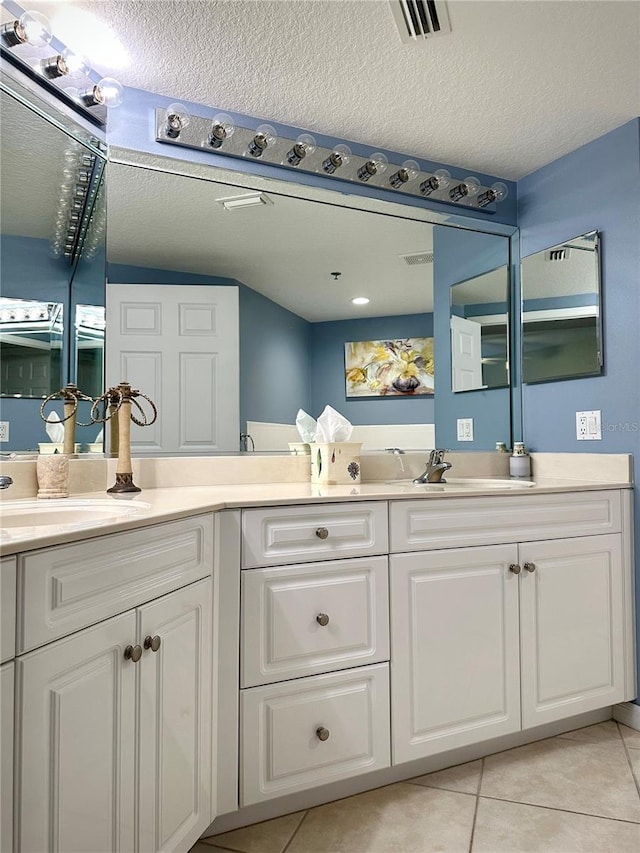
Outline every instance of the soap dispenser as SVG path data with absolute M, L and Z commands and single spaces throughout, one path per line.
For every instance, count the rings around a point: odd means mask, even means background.
M 513 478 L 529 478 L 531 475 L 531 458 L 527 451 L 523 442 L 514 442 L 513 451 L 509 459 L 510 476 Z

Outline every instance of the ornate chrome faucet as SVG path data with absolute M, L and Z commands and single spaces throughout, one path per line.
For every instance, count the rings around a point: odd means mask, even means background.
M 449 451 L 445 449 L 435 449 L 431 451 L 424 474 L 412 481 L 417 484 L 434 483 L 444 483 L 447 481 L 443 479 L 443 474 L 452 467 L 452 463 L 444 461 L 444 454 Z

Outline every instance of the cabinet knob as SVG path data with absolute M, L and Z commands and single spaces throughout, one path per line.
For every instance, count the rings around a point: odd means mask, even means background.
M 319 740 L 323 742 L 328 740 L 330 736 L 330 731 L 326 728 L 321 726 L 316 729 L 316 734 Z
M 509 569 L 509 571 L 515 574 L 519 574 L 521 572 L 521 568 L 519 564 L 510 564 Z
M 139 645 L 128 645 L 124 651 L 124 657 L 126 660 L 130 660 L 135 663 L 139 661 L 142 655 L 142 647 Z
M 526 572 L 532 573 L 536 570 L 536 566 L 534 563 L 530 562 L 525 562 L 524 564 L 524 568 Z
M 328 615 L 323 613 L 319 613 L 316 618 L 317 623 L 322 626 L 324 627 L 328 625 L 330 620 Z
M 329 535 L 329 533 L 328 529 L 324 527 L 321 527 L 316 529 L 315 533 L 317 537 L 323 540 L 327 539 Z
M 157 652 L 161 645 L 161 637 L 157 635 L 153 636 L 149 635 L 144 638 L 143 644 L 145 650 L 151 649 L 152 652 Z

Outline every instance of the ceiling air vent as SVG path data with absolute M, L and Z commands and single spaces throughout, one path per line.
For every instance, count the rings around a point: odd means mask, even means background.
M 451 32 L 448 13 L 444 0 L 390 0 L 390 4 L 402 42 L 415 42 L 438 35 Z
M 559 248 L 557 249 L 552 249 L 547 251 L 545 259 L 548 261 L 563 261 L 569 259 L 569 249 L 565 248 Z
M 433 252 L 429 251 L 430 252 L 424 252 L 405 255 L 400 255 L 399 257 L 404 260 L 406 264 L 411 266 L 416 265 L 433 263 Z

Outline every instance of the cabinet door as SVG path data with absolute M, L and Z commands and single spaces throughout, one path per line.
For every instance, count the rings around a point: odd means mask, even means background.
M 124 659 L 124 649 L 135 638 L 135 617 L 131 611 L 16 659 L 21 730 L 17 748 L 19 756 L 19 820 L 17 828 L 17 850 L 26 853 L 113 853 L 133 850 L 134 824 L 135 674 L 139 665 Z
M 14 725 L 14 663 L 10 662 L 0 666 L 0 850 L 9 853 L 13 848 L 13 761 Z
M 616 703 L 624 700 L 624 678 L 623 601 L 621 539 L 620 535 L 603 535 L 520 545 L 520 563 L 523 567 L 521 578 L 522 694 L 523 729 Z
M 209 824 L 211 799 L 210 740 L 213 724 L 211 720 L 211 578 L 189 586 L 138 609 L 138 642 L 144 646 L 145 638 L 160 637 L 158 650 L 145 649 L 140 665 L 140 676 L 139 835 L 137 849 L 141 851 L 169 851 L 179 853 L 189 850 Z
M 393 763 L 400 763 L 520 730 L 519 690 L 518 577 L 508 567 L 516 562 L 517 546 L 504 545 L 397 555 L 390 557 Z

